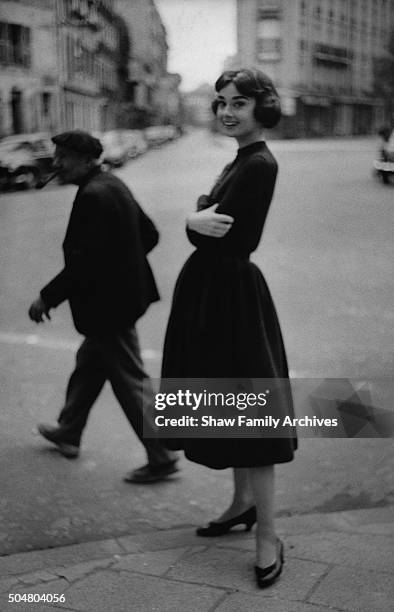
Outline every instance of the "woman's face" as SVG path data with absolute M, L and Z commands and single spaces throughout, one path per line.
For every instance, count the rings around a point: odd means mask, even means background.
M 244 95 L 239 92 L 232 82 L 218 92 L 216 99 L 218 103 L 216 116 L 218 121 L 220 131 L 224 134 L 236 138 L 240 145 L 253 140 L 261 135 L 262 128 L 261 124 L 257 122 L 254 116 L 254 110 L 256 103 L 255 99 Z

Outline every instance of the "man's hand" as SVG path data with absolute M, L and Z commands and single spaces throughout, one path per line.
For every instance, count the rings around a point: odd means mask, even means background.
M 50 309 L 46 306 L 40 295 L 33 303 L 32 303 L 30 307 L 28 312 L 30 319 L 38 323 L 45 321 L 44 316 L 50 320 L 51 318 L 49 314 Z
M 226 235 L 231 228 L 235 218 L 225 214 L 220 214 L 215 212 L 218 204 L 212 206 L 198 212 L 191 213 L 187 219 L 187 225 L 190 229 L 203 235 L 220 238 Z

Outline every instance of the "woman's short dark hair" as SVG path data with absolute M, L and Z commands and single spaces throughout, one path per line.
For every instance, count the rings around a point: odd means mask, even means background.
M 256 105 L 254 111 L 255 118 L 263 127 L 270 128 L 274 127 L 279 121 L 281 117 L 281 108 L 279 95 L 273 83 L 269 77 L 262 72 L 256 69 L 240 69 L 225 71 L 218 79 L 215 84 L 215 88 L 216 92 L 220 92 L 223 88 L 232 83 L 242 95 L 256 99 Z M 218 105 L 218 100 L 214 100 L 212 104 L 212 109 L 216 116 Z

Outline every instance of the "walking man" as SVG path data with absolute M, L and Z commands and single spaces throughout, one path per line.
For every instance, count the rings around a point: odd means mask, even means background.
M 126 416 L 146 450 L 148 463 L 127 475 L 125 481 L 137 483 L 156 482 L 177 471 L 176 455 L 165 449 L 155 437 L 143 437 L 143 430 L 153 432 L 153 423 L 143 410 L 143 395 L 153 398 L 153 391 L 142 361 L 137 336 L 134 325 L 152 303 L 160 298 L 146 255 L 158 243 L 158 231 L 122 181 L 111 173 L 102 171 L 98 161 L 103 150 L 100 141 L 84 131 L 75 130 L 56 135 L 52 140 L 56 146 L 54 164 L 62 183 L 73 183 L 78 187 L 63 245 L 65 266 L 41 291 L 39 296 L 30 306 L 29 317 L 38 324 L 50 317 L 49 312 L 65 300 L 69 301 L 75 328 L 85 337 L 76 355 L 76 365 L 68 384 L 65 403 L 58 418 L 58 427 L 39 425 L 38 430 L 45 439 L 53 443 L 65 457 L 78 457 L 81 438 L 91 408 L 108 379 Z

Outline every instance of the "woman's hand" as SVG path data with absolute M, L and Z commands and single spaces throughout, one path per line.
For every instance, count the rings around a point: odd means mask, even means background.
M 230 229 L 234 221 L 234 218 L 225 214 L 221 214 L 214 212 L 219 204 L 215 204 L 212 206 L 200 211 L 189 214 L 187 218 L 187 227 L 192 230 L 204 235 L 219 238 L 225 236 Z

